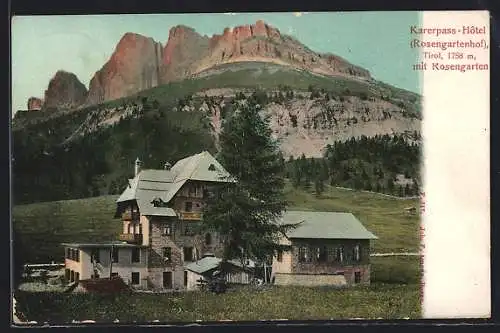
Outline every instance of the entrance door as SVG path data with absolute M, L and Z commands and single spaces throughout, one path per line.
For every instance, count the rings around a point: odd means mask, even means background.
M 168 289 L 172 289 L 172 272 L 163 272 L 163 288 Z

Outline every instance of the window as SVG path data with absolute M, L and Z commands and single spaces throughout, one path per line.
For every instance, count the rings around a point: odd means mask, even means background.
M 187 287 L 188 283 L 188 271 L 184 271 L 184 286 Z
M 192 202 L 185 202 L 185 211 L 187 212 L 191 212 L 192 210 Z
M 170 261 L 171 259 L 172 250 L 171 247 L 164 247 L 163 250 L 163 257 L 165 261 Z
M 131 275 L 131 281 L 132 285 L 138 285 L 140 281 L 140 273 L 138 272 L 132 272 Z
M 282 262 L 283 258 L 283 254 L 280 250 L 277 254 L 277 260 L 278 262 Z
M 309 258 L 309 252 L 307 247 L 300 247 L 299 250 L 299 262 L 307 262 Z
M 354 281 L 355 280 L 354 282 L 357 284 L 361 282 L 361 272 L 357 271 L 359 272 L 355 272 L 355 277 Z
M 117 248 L 113 248 L 112 253 L 112 261 L 113 263 L 117 263 L 119 260 L 119 249 Z
M 196 196 L 196 186 L 194 185 L 190 185 L 192 186 L 189 186 L 188 192 L 190 197 L 192 196 Z
M 345 247 L 341 246 L 337 248 L 337 253 L 336 260 L 341 263 L 345 262 L 344 261 L 344 248 Z
M 184 261 L 193 261 L 193 248 L 191 247 L 184 247 L 183 250 L 184 257 Z
M 172 272 L 163 272 L 163 287 L 166 289 L 172 289 Z
M 128 223 L 128 234 L 132 234 L 133 233 L 132 224 L 130 223 Z
M 325 246 L 321 246 L 323 247 L 317 247 L 316 250 L 316 258 L 315 258 L 317 262 L 326 262 L 327 258 L 327 247 Z
M 333 262 L 337 260 L 337 248 L 333 247 L 329 247 L 328 250 L 328 261 Z
M 117 274 L 119 273 L 115 272 L 110 274 L 112 275 L 110 276 L 115 277 L 119 275 Z
M 361 260 L 361 258 L 360 247 L 358 243 L 353 249 L 353 257 L 356 262 L 362 261 Z
M 94 263 L 100 263 L 100 254 L 99 249 L 93 249 L 91 255 L 91 261 Z
M 139 224 L 139 232 L 138 233 L 142 235 L 142 224 Z
M 80 251 L 77 249 L 75 249 L 74 252 L 74 260 L 77 262 L 81 261 L 80 260 Z
M 74 282 L 75 280 L 75 273 L 72 269 L 70 272 L 70 282 Z
M 190 222 L 184 222 L 183 225 L 183 235 L 189 236 L 193 236 L 200 225 L 198 224 L 200 223 Z
M 79 272 L 75 272 L 75 276 L 74 279 L 75 277 L 75 282 L 78 282 L 79 280 Z
M 70 280 L 70 271 L 69 269 L 65 269 L 65 280 L 68 281 Z
M 205 244 L 207 245 L 211 245 L 212 243 L 212 237 L 210 233 L 207 233 L 205 236 Z
M 214 164 L 210 164 L 208 170 L 211 171 L 215 171 L 216 169 Z
M 163 226 L 163 235 L 167 235 L 168 236 L 172 234 L 172 227 L 171 223 L 168 223 Z
M 132 248 L 131 262 L 134 263 L 139 263 L 140 261 L 140 248 Z

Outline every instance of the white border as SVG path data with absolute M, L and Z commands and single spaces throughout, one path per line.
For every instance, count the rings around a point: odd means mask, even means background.
M 490 275 L 490 193 L 489 102 L 490 98 L 489 71 L 436 71 L 428 68 L 423 73 L 423 114 L 422 133 L 424 141 L 424 202 L 425 210 L 422 215 L 424 267 L 423 280 L 423 318 L 466 318 L 489 317 L 491 310 Z M 489 13 L 485 11 L 449 12 L 423 12 L 421 26 L 427 28 L 454 28 L 461 29 L 465 26 L 486 26 L 486 36 L 435 36 L 421 35 L 422 40 L 437 41 L 480 39 L 484 38 L 489 44 Z M 477 62 L 489 64 L 489 49 L 462 49 L 464 53 L 475 53 Z M 443 63 L 457 63 L 457 61 L 444 59 Z M 441 53 L 447 54 L 448 50 Z

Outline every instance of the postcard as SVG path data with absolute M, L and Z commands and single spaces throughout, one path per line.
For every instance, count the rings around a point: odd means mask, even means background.
M 486 318 L 490 317 L 489 170 L 489 17 L 488 11 L 320 12 L 32 16 L 12 17 L 12 266 L 12 316 L 14 325 L 144 324 L 357 319 Z

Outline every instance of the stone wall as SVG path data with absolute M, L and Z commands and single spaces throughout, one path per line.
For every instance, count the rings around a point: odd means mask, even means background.
M 184 266 L 187 262 L 184 257 L 183 247 L 193 247 L 193 260 L 200 259 L 204 253 L 209 252 L 213 253 L 217 256 L 221 256 L 222 248 L 221 237 L 215 232 L 210 232 L 211 244 L 207 245 L 205 242 L 206 239 L 205 234 L 185 235 L 185 229 L 186 225 L 194 226 L 196 224 L 202 222 L 182 221 L 175 218 L 164 218 L 152 217 L 150 221 L 150 242 L 148 266 L 150 284 L 155 288 L 162 288 L 163 284 L 163 271 L 172 272 L 173 278 L 174 289 L 184 287 Z M 163 250 L 166 246 L 171 248 L 171 255 L 168 261 L 163 256 Z M 170 235 L 165 235 L 163 231 L 165 225 L 170 225 Z
M 274 284 L 279 285 L 295 285 L 311 287 L 314 286 L 345 286 L 347 283 L 345 277 L 342 275 L 320 275 L 298 274 L 294 274 L 276 273 L 275 276 Z

